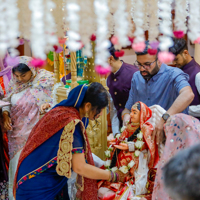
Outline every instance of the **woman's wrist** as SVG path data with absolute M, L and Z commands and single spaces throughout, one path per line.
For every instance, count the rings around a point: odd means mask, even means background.
M 119 174 L 115 172 L 110 171 L 110 176 L 108 180 L 110 182 L 118 182 L 119 180 Z

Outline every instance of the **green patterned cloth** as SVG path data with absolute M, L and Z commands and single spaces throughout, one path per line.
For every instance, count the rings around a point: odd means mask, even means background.
M 49 60 L 50 59 L 52 61 L 54 61 L 54 55 L 52 51 L 50 51 L 47 56 Z

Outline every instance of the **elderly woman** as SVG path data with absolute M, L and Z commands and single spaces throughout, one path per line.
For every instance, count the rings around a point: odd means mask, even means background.
M 53 102 L 51 97 L 54 81 L 53 74 L 43 69 L 36 69 L 30 66 L 31 57 L 21 56 L 23 57 L 19 57 L 19 63 L 16 67 L 12 68 L 12 78 L 9 83 L 5 98 L 3 100 L 10 103 L 12 107 L 3 107 L 3 120 L 4 126 L 8 131 L 8 141 L 10 161 L 9 170 L 9 200 L 13 199 L 12 189 L 14 177 L 20 153 L 24 146 L 32 129 L 39 120 L 42 113 L 51 105 L 48 104 Z

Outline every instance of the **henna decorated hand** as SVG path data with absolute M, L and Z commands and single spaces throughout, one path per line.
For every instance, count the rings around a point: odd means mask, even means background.
M 118 170 L 114 173 L 117 173 L 119 177 L 118 182 L 124 182 L 126 177 L 128 176 L 128 173 L 125 174 L 119 170 Z

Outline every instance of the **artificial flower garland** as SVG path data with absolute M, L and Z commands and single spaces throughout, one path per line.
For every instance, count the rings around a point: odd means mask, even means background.
M 176 5 L 175 10 L 176 14 L 175 15 L 175 20 L 174 20 L 176 28 L 176 31 L 174 31 L 174 36 L 178 38 L 180 38 L 184 36 L 185 33 L 186 35 L 187 28 L 186 24 L 187 12 L 187 0 L 176 0 Z
M 96 39 L 95 31 L 96 31 L 94 11 L 94 10 L 90 8 L 93 6 L 93 0 L 83 0 L 85 1 L 80 1 L 80 9 L 81 7 L 80 14 L 80 32 L 81 40 L 84 46 L 82 53 L 89 58 L 92 57 L 93 53 L 92 52 L 92 48 L 91 41 L 95 41 Z
M 160 8 L 159 17 L 160 17 L 162 21 L 160 23 L 160 31 L 163 35 L 158 37 L 160 42 L 159 47 L 162 52 L 159 52 L 158 54 L 158 58 L 160 62 L 165 63 L 169 63 L 173 61 L 174 57 L 174 56 L 169 50 L 170 47 L 173 46 L 173 41 L 171 37 L 173 36 L 172 27 L 171 8 L 172 0 L 161 0 L 163 1 L 159 2 L 159 10 Z
M 200 4 L 199 0 L 194 0 L 190 1 L 190 10 L 189 14 L 190 13 L 188 29 L 189 28 L 188 36 L 191 41 L 195 43 L 200 43 L 199 40 L 200 42 L 200 34 L 199 19 L 200 15 L 199 10 Z
M 135 9 L 136 7 L 134 15 L 135 19 L 134 17 L 135 27 L 136 29 L 134 33 L 135 38 L 134 40 L 134 44 L 133 42 L 132 47 L 136 52 L 140 52 L 144 51 L 144 50 L 146 46 L 144 40 L 145 42 L 144 34 L 144 30 L 142 29 L 143 23 L 143 19 L 144 15 L 143 10 L 144 3 L 143 5 L 143 0 L 139 0 L 139 1 L 137 0 L 135 3 Z
M 66 44 L 72 52 L 73 51 L 77 51 L 77 50 L 81 49 L 82 45 L 82 43 L 80 41 L 81 38 L 79 32 L 80 20 L 79 11 L 80 13 L 80 8 L 79 4 L 75 1 L 68 1 L 66 6 L 67 12 L 68 13 L 67 20 L 69 24 L 69 31 L 67 33 L 69 37 L 69 40 L 67 40 Z
M 44 60 L 46 59 L 45 49 L 46 45 L 45 33 L 44 14 L 44 1 L 42 0 L 30 0 L 29 3 L 29 8 L 32 12 L 31 19 L 32 24 L 31 31 L 31 46 L 33 54 L 35 58 L 40 58 Z M 39 47 L 41 48 L 38 48 Z
M 18 42 L 17 38 L 19 34 L 19 24 L 17 16 L 19 11 L 18 10 L 17 5 L 17 1 L 15 0 L 11 0 L 3 1 L 5 0 L 0 0 L 0 57 L 3 58 L 6 54 L 7 50 L 10 46 L 10 52 L 12 57 L 16 56 L 18 55 L 18 51 L 15 49 L 19 44 L 19 40 Z
M 106 21 L 109 11 L 109 9 L 107 4 L 107 0 L 95 0 L 94 3 L 94 7 L 96 15 L 97 24 L 96 39 L 96 43 L 95 52 L 96 50 L 95 63 L 96 67 L 95 68 L 96 72 L 100 74 L 101 75 L 105 75 L 109 73 L 110 73 L 111 69 L 107 62 L 108 58 L 110 55 L 108 51 L 108 49 L 110 45 L 110 43 L 108 39 L 108 24 L 107 19 Z
M 130 43 L 127 36 L 128 36 L 128 32 L 129 30 L 128 25 L 129 27 L 128 20 L 128 13 L 125 11 L 127 10 L 126 5 L 126 1 L 124 0 L 117 0 L 117 2 L 115 2 L 118 6 L 116 12 L 114 13 L 115 31 L 115 35 L 118 39 L 118 45 L 122 46 L 120 47 L 125 47 L 130 44 Z
M 44 15 L 45 33 L 46 46 L 45 47 L 45 52 L 48 52 L 52 50 L 52 46 L 56 46 L 57 42 L 58 44 L 58 39 L 55 33 L 56 27 L 55 21 L 52 13 L 51 9 L 55 9 L 56 5 L 55 4 L 52 0 L 48 0 L 47 2 L 46 0 L 44 5 L 45 5 L 44 9 L 45 9 Z M 58 45 L 57 52 L 58 53 L 62 51 L 62 48 L 59 46 Z
M 19 54 L 18 50 L 14 49 L 19 46 L 19 40 L 17 38 L 19 35 L 19 27 L 18 14 L 19 10 L 17 6 L 17 0 L 7 0 L 6 3 L 7 6 L 6 11 L 6 20 L 5 22 L 7 26 L 7 28 L 6 32 L 8 44 L 8 48 L 12 48 L 10 50 L 10 55 L 13 57 L 18 56 Z M 12 9 L 12 13 L 11 11 Z
M 140 131 L 137 135 L 137 141 L 135 143 L 135 148 L 138 150 L 135 150 L 134 155 L 135 157 L 139 157 L 139 156 L 141 152 L 140 150 L 141 150 L 144 144 L 143 137 L 143 133 Z M 111 152 L 112 152 L 114 148 L 111 146 L 113 145 L 109 146 L 107 150 L 105 151 L 105 155 L 108 160 L 106 160 L 104 166 L 108 169 L 109 169 L 111 162 L 110 157 L 111 159 Z M 126 167 L 125 165 L 120 167 L 119 170 L 125 174 L 135 165 L 135 163 L 132 159 L 128 164 Z M 116 144 L 120 143 L 121 142 L 127 142 L 127 140 L 123 141 L 118 141 L 120 137 L 120 134 L 117 134 L 116 137 Z M 114 172 L 119 169 L 116 167 L 111 168 L 110 170 Z

